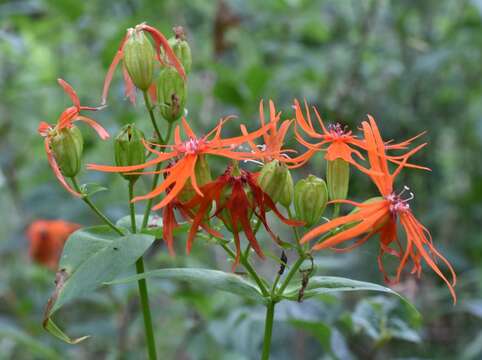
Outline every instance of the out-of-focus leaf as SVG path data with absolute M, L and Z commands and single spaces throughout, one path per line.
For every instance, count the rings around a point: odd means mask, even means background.
M 184 281 L 196 286 L 209 290 L 215 289 L 228 292 L 255 300 L 262 303 L 265 299 L 255 285 L 238 275 L 221 271 L 198 268 L 171 268 L 169 269 L 162 269 L 145 272 L 144 274 L 137 275 L 126 278 L 108 282 L 107 284 L 123 284 L 133 282 L 140 279 L 149 278 L 171 279 L 177 281 Z
M 362 330 L 379 344 L 386 342 L 393 338 L 417 343 L 421 341 L 419 334 L 404 321 L 397 316 L 396 312 L 399 308 L 399 302 L 382 296 L 360 301 L 351 317 L 354 327 Z
M 320 343 L 327 353 L 328 353 L 334 358 L 340 360 L 348 360 L 353 359 L 353 356 L 349 350 L 344 337 L 333 325 L 329 325 L 320 321 L 312 321 L 295 319 L 290 321 L 293 325 L 313 335 Z
M 154 240 L 153 236 L 142 234 L 131 234 L 124 236 L 116 235 L 108 226 L 97 226 L 78 230 L 70 236 L 64 248 L 56 278 L 56 288 L 49 300 L 47 305 L 44 322 L 44 328 L 58 338 L 68 343 L 75 344 L 87 338 L 72 339 L 68 336 L 53 322 L 52 315 L 67 303 L 83 295 L 87 294 L 103 283 L 111 280 L 128 267 L 134 264 L 137 259 L 147 250 Z
M 335 328 L 332 329 L 331 343 L 331 347 L 334 354 L 338 359 L 343 360 L 351 360 L 355 358 L 351 352 L 349 348 L 346 340 L 342 333 Z
M 482 331 L 479 331 L 479 332 L 469 344 L 465 348 L 465 349 L 462 354 L 461 359 L 467 360 L 471 360 L 480 359 L 482 355 Z
M 480 318 L 482 318 L 482 299 L 479 299 L 475 300 L 469 300 L 464 303 L 464 306 L 467 311 L 471 314 L 476 316 Z
M 62 358 L 57 352 L 48 346 L 43 344 L 30 335 L 19 329 L 11 325 L 0 322 L 0 339 L 5 339 L 9 338 L 15 341 L 18 345 L 22 346 L 22 350 L 31 354 L 33 358 L 40 358 L 54 360 Z
M 326 351 L 330 350 L 331 327 L 328 325 L 320 321 L 312 321 L 300 320 L 296 319 L 289 321 L 296 327 L 302 329 L 308 332 L 314 336 L 320 343 Z

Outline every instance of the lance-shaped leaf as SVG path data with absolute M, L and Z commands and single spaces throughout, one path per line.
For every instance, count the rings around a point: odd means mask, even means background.
M 125 236 L 120 236 L 116 234 L 106 226 L 97 226 L 78 230 L 70 236 L 64 248 L 56 277 L 56 287 L 47 304 L 43 325 L 45 329 L 58 338 L 70 344 L 75 344 L 88 337 L 72 339 L 68 336 L 53 322 L 52 315 L 67 303 L 79 297 L 87 295 L 102 284 L 113 279 L 127 268 L 135 263 L 138 258 L 142 256 L 154 240 L 154 236 L 142 234 L 129 234 Z
M 255 285 L 238 275 L 221 271 L 198 268 L 169 268 L 150 271 L 123 279 L 115 280 L 107 284 L 123 284 L 136 281 L 140 279 L 151 278 L 168 279 L 178 281 L 184 281 L 201 288 L 210 290 L 215 289 L 231 293 L 252 299 L 262 303 L 264 300 L 262 294 Z
M 312 276 L 304 288 L 301 283 L 296 286 L 288 288 L 281 297 L 289 300 L 298 301 L 300 294 L 300 290 L 302 293 L 302 299 L 306 299 L 320 295 L 334 292 L 363 291 L 372 291 L 386 293 L 394 295 L 401 299 L 417 314 L 419 314 L 414 305 L 401 295 L 395 291 L 387 287 L 372 283 L 340 277 L 324 276 Z

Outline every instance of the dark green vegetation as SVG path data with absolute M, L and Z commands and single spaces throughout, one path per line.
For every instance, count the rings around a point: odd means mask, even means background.
M 398 189 L 407 184 L 416 195 L 412 209 L 431 231 L 436 244 L 454 265 L 459 275 L 457 305 L 453 307 L 449 292 L 433 273 L 427 271 L 420 282 L 409 276 L 395 289 L 412 300 L 424 317 L 421 321 L 406 315 L 411 313 L 396 298 L 364 293 L 336 295 L 325 294 L 300 304 L 283 303 L 277 310 L 272 349 L 272 359 L 316 359 L 330 356 L 341 359 L 397 358 L 476 359 L 482 357 L 482 160 L 482 4 L 481 0 L 367 1 L 310 1 L 306 0 L 226 1 L 225 6 L 205 1 L 73 1 L 0 1 L 0 359 L 61 359 L 114 358 L 120 353 L 131 359 L 144 358 L 142 323 L 134 285 L 120 285 L 96 291 L 84 300 L 66 306 L 57 316 L 57 322 L 73 336 L 89 334 L 93 337 L 78 346 L 63 345 L 41 328 L 44 305 L 53 288 L 54 273 L 30 263 L 24 229 L 37 218 L 60 218 L 85 225 L 100 224 L 83 203 L 74 199 L 58 185 L 46 161 L 42 141 L 36 130 L 40 119 L 52 123 L 70 102 L 55 81 L 60 76 L 73 85 L 85 105 L 99 104 L 104 74 L 127 27 L 146 21 L 169 34 L 173 25 L 185 25 L 194 56 L 187 104 L 191 124 L 200 132 L 211 127 L 219 117 L 234 113 L 249 127 L 258 122 L 258 100 L 272 98 L 287 117 L 292 115 L 292 98 L 306 99 L 317 106 L 326 121 L 341 121 L 355 129 L 368 112 L 376 118 L 385 137 L 401 140 L 425 130 L 429 146 L 414 159 L 432 168 L 432 172 L 407 171 L 397 180 Z M 170 359 L 251 359 L 259 354 L 264 308 L 224 293 L 153 278 L 149 282 L 159 353 Z M 347 255 L 318 254 L 317 275 L 345 276 L 383 284 L 376 263 L 378 246 L 374 241 Z M 147 261 L 148 268 L 186 266 L 228 270 L 231 264 L 206 241 L 198 239 L 191 257 L 185 257 L 183 233 L 176 238 L 177 257 L 170 259 L 164 246 L 159 244 Z M 150 128 L 143 106 L 133 107 L 123 99 L 121 76 L 117 73 L 107 109 L 92 116 L 114 134 L 124 124 L 135 120 L 144 131 Z M 110 190 L 95 194 L 94 199 L 113 219 L 126 215 L 127 189 L 122 177 L 83 171 L 81 180 L 105 184 Z M 109 152 L 114 160 L 112 142 L 103 142 L 80 124 L 85 138 L 85 162 L 103 162 Z M 361 201 L 376 194 L 375 188 L 353 170 L 350 193 Z M 311 173 L 324 174 L 326 166 L 319 155 L 313 166 Z M 269 257 L 265 262 L 266 274 L 271 274 L 277 262 Z M 279 249 L 271 247 L 273 258 L 279 258 Z M 269 239 L 262 240 L 267 249 Z

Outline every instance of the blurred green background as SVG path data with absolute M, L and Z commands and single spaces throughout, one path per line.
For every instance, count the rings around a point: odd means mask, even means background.
M 188 110 L 191 123 L 201 133 L 222 116 L 235 114 L 252 129 L 258 122 L 257 110 L 260 98 L 273 99 L 286 116 L 293 116 L 291 105 L 294 97 L 316 104 L 326 121 L 341 121 L 355 128 L 368 112 L 377 119 L 385 138 L 405 139 L 425 130 L 429 145 L 415 160 L 432 168 L 432 172 L 408 171 L 398 179 L 398 186 L 409 185 L 416 194 L 411 207 L 432 232 L 435 243 L 458 270 L 458 304 L 453 307 L 448 291 L 430 270 L 424 273 L 421 282 L 408 275 L 396 289 L 412 300 L 423 315 L 419 321 L 394 299 L 366 294 L 335 296 L 279 306 L 273 341 L 273 359 L 482 359 L 482 0 L 339 1 L 335 0 L 228 0 L 224 1 L 180 0 L 155 1 L 141 0 L 98 1 L 56 0 L 33 0 L 0 2 L 0 359 L 144 359 L 142 321 L 137 310 L 135 286 L 119 286 L 100 290 L 69 306 L 58 316 L 60 324 L 74 335 L 91 334 L 92 338 L 77 346 L 64 345 L 42 330 L 43 307 L 53 287 L 54 273 L 30 262 L 24 230 L 33 220 L 59 218 L 89 226 L 99 222 L 82 203 L 70 197 L 57 183 L 48 166 L 36 128 L 41 119 L 53 123 L 70 101 L 56 84 L 58 76 L 73 84 L 83 104 L 94 105 L 99 103 L 104 74 L 127 27 L 146 21 L 169 35 L 174 24 L 185 26 L 194 58 L 189 84 Z M 168 282 L 149 281 L 158 345 L 164 359 L 256 359 L 259 353 L 264 309 L 230 295 Z M 377 245 L 375 241 L 347 255 L 321 254 L 317 260 L 319 273 L 346 276 L 382 284 L 376 265 Z M 170 259 L 162 246 L 150 256 L 148 267 L 191 266 L 230 269 L 230 263 L 209 244 L 199 239 L 189 259 L 184 254 L 184 239 L 178 238 L 176 258 Z M 148 121 L 141 102 L 135 108 L 124 99 L 120 73 L 116 74 L 107 110 L 94 116 L 113 134 L 125 123 L 135 121 L 148 130 Z M 84 172 L 81 180 L 108 184 L 110 191 L 97 194 L 94 199 L 113 219 L 126 215 L 127 187 L 119 176 Z M 90 129 L 83 128 L 86 144 L 85 159 L 89 162 L 112 162 L 112 143 L 101 143 Z M 361 200 L 377 193 L 364 177 L 355 174 L 352 180 L 351 197 Z M 324 164 L 319 156 L 295 175 L 296 179 L 310 173 L 324 175 Z M 269 259 L 259 266 L 272 273 L 275 262 Z

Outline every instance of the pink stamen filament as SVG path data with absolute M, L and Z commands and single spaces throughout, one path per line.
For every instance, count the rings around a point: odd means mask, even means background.
M 346 136 L 349 136 L 351 133 L 352 132 L 348 130 L 348 126 L 347 125 L 343 126 L 340 123 L 336 122 L 338 123 L 330 124 L 328 125 L 328 129 L 330 133 L 334 138 L 338 138 Z
M 404 186 L 403 190 L 398 194 L 393 193 L 387 196 L 386 199 L 390 202 L 390 206 L 389 208 L 391 212 L 394 216 L 398 215 L 398 213 L 408 211 L 410 207 L 408 202 L 414 198 L 414 194 L 411 192 L 409 193 L 409 197 L 405 199 L 400 198 L 405 192 L 406 191 L 410 190 L 408 186 Z

